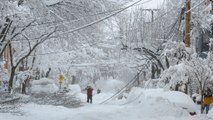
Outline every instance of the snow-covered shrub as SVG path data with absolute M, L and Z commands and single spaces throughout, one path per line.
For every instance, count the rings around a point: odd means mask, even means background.
M 185 63 L 182 63 L 172 66 L 164 71 L 163 72 L 161 76 L 161 79 L 158 85 L 160 87 L 165 87 L 175 89 L 175 86 L 180 83 L 187 83 L 188 81 L 188 75 L 187 77 L 188 70 L 187 72 Z
M 21 84 L 27 82 L 25 81 L 31 77 L 31 71 L 21 71 L 19 72 L 18 72 L 16 76 L 16 80 L 14 80 L 14 82 L 13 87 L 16 88 L 21 86 Z

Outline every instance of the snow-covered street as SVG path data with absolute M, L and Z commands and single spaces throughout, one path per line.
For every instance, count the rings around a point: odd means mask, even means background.
M 146 90 L 139 98 L 138 95 L 140 90 L 135 89 L 135 91 L 128 96 L 132 98 L 128 98 L 125 100 L 113 100 L 106 104 L 99 104 L 103 101 L 108 97 L 110 97 L 112 94 L 103 93 L 94 95 L 94 104 L 83 103 L 83 106 L 76 108 L 67 108 L 60 106 L 44 105 L 40 105 L 33 103 L 24 104 L 20 109 L 21 113 L 0 113 L 0 119 L 3 120 L 85 120 L 83 119 L 92 120 L 119 120 L 117 119 L 126 120 L 183 120 L 210 120 L 210 117 L 213 117 L 213 110 L 209 111 L 208 118 L 206 114 L 198 114 L 194 116 L 189 115 L 187 111 L 179 107 L 167 100 L 160 97 L 155 97 L 157 96 L 153 94 L 158 94 L 162 92 L 161 90 L 155 90 L 154 92 L 151 90 Z M 83 101 L 86 94 L 79 94 Z

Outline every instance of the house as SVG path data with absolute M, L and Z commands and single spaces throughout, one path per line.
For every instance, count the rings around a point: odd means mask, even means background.
M 207 52 L 210 50 L 212 50 L 212 48 L 210 49 L 209 43 L 210 38 L 213 38 L 213 23 L 208 23 L 209 25 L 209 29 L 205 28 L 201 28 L 201 25 L 199 29 L 198 27 L 197 34 L 197 35 L 195 39 L 196 42 L 195 43 L 196 52 L 198 53 L 200 57 L 205 58 L 207 57 Z M 210 6 L 211 8 L 206 11 L 206 13 L 211 15 L 212 14 L 213 16 L 213 0 L 206 0 L 205 4 L 206 6 Z M 211 11 L 208 11 L 209 10 Z

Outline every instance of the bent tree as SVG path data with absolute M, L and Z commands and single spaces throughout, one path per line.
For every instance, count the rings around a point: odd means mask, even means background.
M 21 56 L 15 59 L 14 60 L 12 43 L 9 41 L 8 43 L 10 59 L 10 63 L 11 67 L 10 69 L 11 69 L 9 81 L 9 87 L 8 89 L 10 93 L 13 87 L 13 81 L 15 74 L 15 72 L 20 63 L 32 53 L 37 47 L 38 46 L 48 39 L 49 39 L 50 36 L 56 32 L 56 28 L 55 27 L 53 31 L 52 29 L 52 32 L 45 34 L 41 35 L 39 39 L 37 40 L 36 41 L 34 44 L 31 43 L 29 39 L 25 36 L 28 43 L 28 49 L 29 47 L 28 51 L 25 52 L 24 55 Z

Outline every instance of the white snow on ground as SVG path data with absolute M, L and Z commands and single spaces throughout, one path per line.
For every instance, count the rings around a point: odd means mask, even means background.
M 45 105 L 40 105 L 32 103 L 24 104 L 21 108 L 23 114 L 0 113 L 0 120 L 86 120 L 144 120 L 210 120 L 209 116 L 213 117 L 213 110 L 210 110 L 208 116 L 204 114 L 200 114 L 193 116 L 188 115 L 188 111 L 179 106 L 176 105 L 177 102 L 184 102 L 186 105 L 191 106 L 191 104 L 185 95 L 183 95 L 174 91 L 168 92 L 161 89 L 151 89 L 133 88 L 129 94 L 127 99 L 125 100 L 112 99 L 108 104 L 99 104 L 114 94 L 110 93 L 106 93 L 94 94 L 93 98 L 94 102 L 93 104 L 88 104 L 85 102 L 84 106 L 77 108 L 67 108 L 59 106 Z M 77 96 L 82 99 L 83 102 L 86 101 L 86 95 L 82 93 L 78 93 Z M 180 98 L 173 101 L 175 97 Z M 79 89 L 76 85 L 74 88 Z

